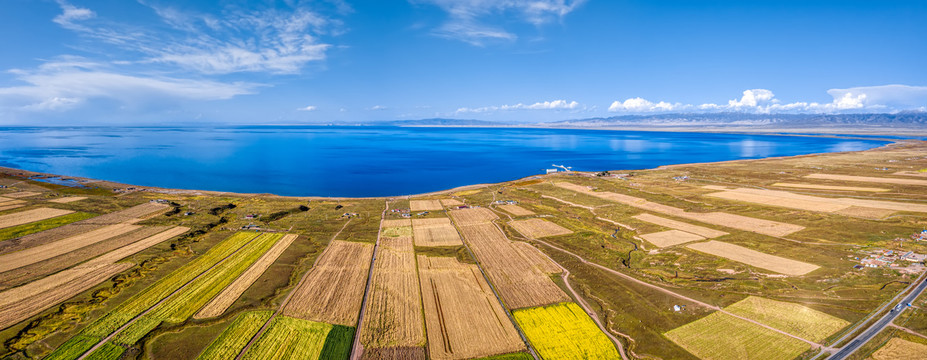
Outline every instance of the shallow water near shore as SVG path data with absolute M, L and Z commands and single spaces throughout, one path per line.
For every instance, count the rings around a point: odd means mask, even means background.
M 581 171 L 646 169 L 662 165 L 785 156 L 826 152 L 863 150 L 884 145 L 885 141 L 790 136 L 551 129 L 291 126 L 281 127 L 263 126 L 259 127 L 141 128 L 78 127 L 66 128 L 0 128 L 0 166 L 71 176 L 85 177 L 144 186 L 300 196 L 366 197 L 424 193 L 467 185 L 506 181 L 542 173 L 554 164 L 568 166 Z

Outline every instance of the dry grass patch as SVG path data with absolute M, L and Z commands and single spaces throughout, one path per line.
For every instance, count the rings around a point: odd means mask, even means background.
M 381 237 L 387 238 L 408 237 L 413 237 L 413 231 L 411 226 L 403 226 L 401 227 L 390 227 L 381 229 Z
M 712 240 L 707 242 L 690 244 L 686 246 L 692 249 L 698 251 L 740 262 L 749 265 L 776 272 L 783 274 L 796 276 L 806 274 L 819 268 L 819 266 L 795 260 L 780 257 L 760 252 L 736 245 L 726 243 Z
M 653 215 L 646 213 L 644 213 L 639 215 L 633 216 L 635 219 L 672 229 L 679 230 L 706 238 L 712 238 L 726 235 L 729 233 L 713 229 L 686 223 Z
M 59 272 L 28 284 L 0 292 L 0 329 L 6 328 L 29 318 L 43 311 L 48 308 L 73 297 L 125 270 L 135 266 L 131 263 L 119 263 L 88 266 L 79 266 L 75 268 Z
M 790 360 L 810 349 L 810 345 L 802 341 L 735 317 L 719 312 L 715 312 L 705 317 L 672 330 L 664 334 L 669 339 L 699 358 L 705 360 L 733 360 L 752 359 L 775 360 Z
M 381 220 L 381 228 L 398 227 L 412 226 L 411 219 L 390 219 L 386 220 Z
M 876 360 L 922 360 L 927 359 L 927 345 L 913 342 L 898 338 L 892 338 L 886 344 L 871 355 L 871 359 Z
M 440 200 L 410 200 L 410 207 L 411 211 L 429 211 L 444 210 Z
M 56 209 L 52 208 L 37 208 L 0 216 L 0 228 L 5 228 L 24 224 L 56 217 L 68 214 L 74 212 L 69 210 Z
M 370 348 L 414 347 L 424 346 L 425 338 L 420 288 L 418 278 L 412 238 L 396 238 L 394 239 L 381 239 L 373 269 L 369 294 L 363 322 L 360 331 L 360 338 L 363 345 Z
M 570 300 L 566 294 L 551 280 L 547 274 L 539 269 L 542 265 L 537 265 L 513 245 L 511 241 L 493 224 L 486 223 L 477 225 L 461 226 L 461 231 L 465 240 L 506 304 L 510 309 L 546 305 Z
M 520 241 L 515 241 L 511 243 L 529 262 L 539 270 L 544 273 L 553 274 L 561 273 L 563 271 L 561 267 L 549 257 L 542 252 L 537 248 L 528 243 Z
M 523 208 L 517 205 L 500 205 L 499 208 L 513 215 L 518 216 L 525 216 L 534 215 L 534 212 Z
M 458 206 L 464 205 L 464 203 L 456 199 L 441 199 L 440 202 L 443 206 L 447 207 Z
M 669 230 L 660 232 L 640 235 L 641 238 L 661 248 L 665 247 L 672 246 L 694 241 L 704 240 L 704 237 L 691 233 L 678 230 Z
M 927 180 L 877 177 L 857 176 L 830 174 L 811 174 L 804 177 L 806 178 L 815 179 L 838 180 L 843 181 L 862 182 L 883 183 L 904 185 L 927 186 Z
M 891 189 L 880 188 L 866 187 L 838 186 L 797 183 L 775 183 L 771 186 L 791 188 L 825 190 L 851 191 L 868 192 L 885 192 Z
M 553 184 L 559 187 L 616 202 L 645 210 L 716 225 L 777 237 L 785 236 L 805 228 L 802 226 L 720 212 L 700 213 L 693 213 L 687 212 L 682 209 L 653 202 L 644 199 L 626 195 L 609 192 L 594 192 L 587 187 L 571 183 L 560 182 Z
M 51 243 L 0 256 L 0 272 L 8 271 L 39 262 L 74 251 L 76 250 L 141 228 L 141 226 L 126 224 L 118 224 L 91 231 L 87 233 L 67 238 Z
M 893 175 L 900 175 L 909 176 L 922 177 L 927 178 L 927 172 L 917 171 L 901 171 L 893 173 Z
M 462 226 L 485 223 L 488 223 L 498 218 L 497 214 L 486 208 L 469 208 L 467 209 L 453 210 L 448 212 L 451 217 L 458 226 Z
M 486 283 L 477 266 L 461 263 L 451 257 L 429 257 L 419 254 L 418 262 L 424 306 L 428 341 L 428 352 L 431 359 L 467 359 L 521 351 L 526 349 L 514 326 Z
M 3 195 L 3 196 L 11 198 L 21 198 L 34 196 L 42 194 L 38 192 L 24 191 L 19 191 L 21 192 L 8 193 Z
M 411 222 L 414 235 L 414 241 L 416 246 L 453 246 L 462 244 L 460 236 L 456 229 L 448 218 L 431 218 L 427 219 L 415 219 Z
M 702 188 L 712 190 L 719 190 L 721 191 L 733 189 L 731 187 L 716 185 L 704 185 L 706 186 L 702 186 Z
M 67 203 L 74 202 L 87 199 L 87 197 L 73 196 L 71 197 L 62 197 L 50 200 L 48 200 L 49 202 L 58 203 Z
M 725 308 L 725 310 L 799 337 L 816 342 L 820 342 L 850 324 L 849 322 L 799 304 L 772 300 L 755 296 L 751 296 Z
M 296 239 L 299 236 L 295 234 L 286 234 L 234 281 L 208 303 L 193 317 L 198 319 L 218 316 L 225 312 L 276 260 Z
M 891 210 L 869 208 L 863 207 L 858 207 L 853 206 L 836 212 L 834 213 L 847 216 L 864 218 L 869 219 L 882 219 L 896 212 Z
M 373 250 L 373 244 L 342 241 L 332 241 L 319 258 L 315 266 L 306 274 L 283 310 L 284 315 L 304 319 L 348 326 L 355 326 L 360 309 Z
M 513 228 L 526 237 L 535 239 L 544 237 L 564 235 L 574 233 L 572 231 L 547 220 L 536 218 L 531 219 L 511 221 L 510 224 Z
M 17 201 L 19 202 L 8 202 L 1 204 L 0 205 L 0 211 L 9 210 L 21 207 L 25 205 L 25 202 Z

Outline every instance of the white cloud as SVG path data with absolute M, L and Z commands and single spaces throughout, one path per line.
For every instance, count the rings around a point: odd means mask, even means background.
M 826 92 L 832 97 L 832 102 L 824 103 L 800 101 L 789 103 L 783 103 L 777 99 L 772 91 L 765 89 L 750 89 L 744 91 L 740 99 L 731 99 L 724 105 L 709 103 L 697 105 L 664 102 L 655 103 L 639 97 L 631 98 L 622 101 L 614 101 L 609 108 L 609 112 L 628 113 L 648 113 L 690 111 L 711 112 L 787 113 L 825 113 L 883 111 L 887 112 L 924 109 L 927 104 L 927 86 L 884 85 L 881 86 L 858 87 L 843 89 L 831 89 Z
M 532 104 L 526 104 L 520 103 L 512 105 L 490 106 L 487 107 L 471 108 L 464 107 L 457 109 L 456 113 L 479 113 L 501 111 L 524 110 L 573 110 L 578 109 L 581 107 L 579 103 L 575 101 L 557 100 L 552 101 L 537 102 Z
M 143 103 L 155 97 L 160 98 L 199 100 L 221 100 L 244 94 L 250 94 L 257 85 L 237 82 L 227 83 L 208 80 L 182 79 L 155 75 L 135 74 L 127 74 L 105 64 L 90 62 L 80 58 L 66 57 L 58 61 L 48 62 L 33 70 L 13 70 L 9 72 L 25 85 L 0 87 L 0 107 L 37 111 L 52 110 L 66 110 L 74 107 L 87 100 L 100 98 L 111 99 L 127 103 Z
M 511 41 L 517 39 L 517 36 L 501 27 L 488 24 L 489 18 L 501 16 L 540 26 L 551 22 L 558 21 L 581 5 L 586 0 L 409 0 L 413 3 L 429 4 L 439 7 L 448 14 L 448 19 L 444 24 L 434 31 L 437 35 L 460 40 L 479 46 L 490 40 L 502 40 Z
M 80 8 L 63 1 L 59 1 L 59 6 L 61 6 L 63 12 L 54 18 L 53 21 L 63 26 L 71 26 L 74 21 L 86 20 L 94 17 L 96 13 L 86 8 Z
M 310 105 L 308 106 L 297 108 L 298 111 L 313 111 L 317 110 L 317 107 L 315 106 Z
M 372 111 L 376 111 L 387 110 L 388 108 L 389 107 L 379 105 L 376 105 L 368 109 Z

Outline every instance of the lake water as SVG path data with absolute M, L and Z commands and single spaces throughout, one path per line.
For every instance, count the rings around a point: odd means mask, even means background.
M 42 172 L 115 181 L 135 185 L 284 195 L 341 196 L 353 197 L 416 194 L 467 185 L 505 181 L 541 173 L 553 164 L 570 166 L 575 170 L 589 171 L 652 168 L 660 165 L 745 159 L 827 152 L 864 150 L 886 144 L 881 141 L 804 137 L 723 134 L 544 129 L 356 127 L 302 126 L 293 127 L 147 128 L 0 128 L 0 165 Z

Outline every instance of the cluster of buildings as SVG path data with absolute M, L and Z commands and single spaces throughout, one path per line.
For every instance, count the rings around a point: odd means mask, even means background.
M 859 260 L 859 264 L 853 267 L 857 269 L 868 268 L 887 268 L 907 274 L 917 274 L 922 272 L 927 269 L 923 263 L 927 258 L 927 254 L 919 254 L 912 251 L 903 252 L 899 251 L 880 249 L 881 250 L 870 251 L 867 256 L 861 259 L 858 257 L 855 259 Z
M 357 217 L 358 215 L 358 213 L 352 213 L 348 212 L 346 213 L 345 213 L 340 217 L 345 218 L 351 219 L 349 218 Z
M 493 204 L 498 205 L 517 205 L 518 203 L 517 201 L 513 200 L 496 200 L 498 201 L 494 201 Z
M 914 241 L 927 241 L 927 230 L 923 230 L 920 232 L 915 233 L 910 236 L 910 239 Z M 898 240 L 903 241 L 906 239 L 900 238 L 899 239 L 895 239 Z

